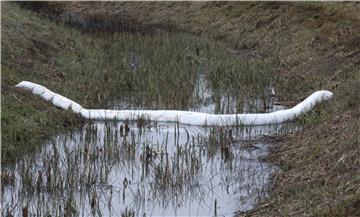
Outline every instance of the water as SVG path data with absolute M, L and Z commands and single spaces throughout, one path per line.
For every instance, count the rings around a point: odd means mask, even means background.
M 82 216 L 193 216 L 232 216 L 236 212 L 252 209 L 266 194 L 271 175 L 278 168 L 262 160 L 272 146 L 263 139 L 263 135 L 281 134 L 298 130 L 296 125 L 290 124 L 248 127 L 205 127 L 184 126 L 173 123 L 153 123 L 143 120 L 135 122 L 90 122 L 76 131 L 60 134 L 51 139 L 40 152 L 26 156 L 14 165 L 4 165 L 2 171 L 13 180 L 3 184 L 1 201 L 3 216 L 9 213 L 17 216 L 24 212 L 24 208 L 32 214 L 39 216 L 51 215 L 56 216 L 72 213 Z M 191 110 L 222 113 L 233 112 L 237 104 L 233 97 L 221 96 L 217 99 L 211 91 L 207 91 L 203 83 L 197 90 L 196 102 Z M 260 106 L 264 104 L 261 99 L 244 105 L 243 110 L 249 110 L 249 104 Z M 119 109 L 131 106 L 123 101 L 123 103 L 110 103 Z M 267 112 L 283 108 L 269 105 Z

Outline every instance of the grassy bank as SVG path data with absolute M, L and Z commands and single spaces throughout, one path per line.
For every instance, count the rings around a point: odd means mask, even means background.
M 277 90 L 285 101 L 289 99 L 301 99 L 316 89 L 327 89 L 333 91 L 335 96 L 331 103 L 324 106 L 302 119 L 306 126 L 304 132 L 283 137 L 281 144 L 268 159 L 280 165 L 283 170 L 276 177 L 270 197 L 263 202 L 258 209 L 245 215 L 264 216 L 286 216 L 290 215 L 301 216 L 353 216 L 360 215 L 360 180 L 359 141 L 360 129 L 359 122 L 360 54 L 360 30 L 359 3 L 233 3 L 217 2 L 211 3 L 143 2 L 141 3 L 95 3 L 91 4 L 81 3 L 62 4 L 58 13 L 72 16 L 72 22 L 82 21 L 81 25 L 85 26 L 86 21 L 96 20 L 117 23 L 117 16 L 128 17 L 145 27 L 164 27 L 174 31 L 186 31 L 206 37 L 213 37 L 228 43 L 228 51 L 242 57 L 252 57 L 257 58 L 276 57 L 274 80 L 278 81 Z M 54 8 L 59 7 L 55 3 Z
M 134 34 L 123 32 L 111 34 L 103 34 L 99 32 L 84 33 L 75 28 L 70 27 L 66 21 L 57 20 L 57 22 L 42 18 L 40 15 L 25 9 L 14 3 L 2 3 L 2 37 L 1 41 L 2 57 L 2 104 L 1 108 L 2 140 L 2 161 L 9 161 L 40 146 L 49 136 L 66 128 L 81 126 L 82 121 L 78 116 L 58 109 L 31 94 L 18 92 L 13 86 L 21 81 L 26 80 L 42 84 L 52 90 L 73 100 L 88 108 L 108 107 L 109 100 L 119 100 L 123 102 L 122 108 L 136 107 L 150 108 L 187 109 L 197 103 L 193 95 L 197 77 L 201 74 L 205 76 L 209 82 L 209 88 L 240 97 L 245 93 L 262 94 L 265 86 L 269 84 L 275 58 L 258 59 L 254 58 L 240 59 L 228 52 L 224 44 L 186 34 L 159 34 L 155 32 Z
M 61 112 L 41 101 L 36 100 L 33 96 L 25 94 L 18 94 L 13 86 L 22 80 L 28 80 L 40 83 L 47 83 L 48 86 L 56 91 L 62 92 L 77 100 L 84 102 L 79 95 L 77 98 L 71 88 L 76 88 L 73 82 L 74 73 L 70 73 L 63 67 L 59 67 L 55 62 L 59 61 L 59 56 L 72 54 L 71 49 L 79 49 L 81 43 L 70 36 L 77 33 L 66 30 L 48 22 L 37 18 L 31 15 L 31 13 L 20 9 L 14 4 L 2 3 L 2 11 L 1 15 L 2 25 L 1 52 L 2 50 L 1 71 L 1 104 L 2 144 L 1 148 L 3 161 L 8 161 L 28 151 L 36 148 L 38 143 L 44 139 L 55 130 L 69 126 L 73 126 L 77 124 L 79 120 L 67 113 Z M 74 47 L 64 46 L 68 42 L 72 43 Z

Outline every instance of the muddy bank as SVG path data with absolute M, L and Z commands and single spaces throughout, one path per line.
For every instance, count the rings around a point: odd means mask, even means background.
M 74 13 L 68 10 L 66 6 L 61 3 L 51 2 L 19 2 L 18 4 L 24 8 L 32 11 L 47 19 L 63 24 L 81 31 L 85 33 L 93 33 L 103 35 L 119 32 L 123 32 L 152 35 L 162 31 L 173 32 L 177 31 L 174 27 L 165 23 L 159 23 L 152 25 L 146 25 L 143 23 L 139 22 L 125 11 L 121 10 L 111 11 L 108 14 L 105 10 L 96 12 L 90 8 L 97 8 L 102 9 L 102 3 L 96 2 L 90 2 L 85 4 L 88 9 L 81 9 L 82 13 Z

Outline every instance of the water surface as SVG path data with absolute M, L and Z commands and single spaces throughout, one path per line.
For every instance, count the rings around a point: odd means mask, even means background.
M 140 120 L 132 122 L 88 122 L 80 129 L 55 136 L 37 153 L 26 156 L 16 164 L 3 167 L 3 172 L 14 179 L 2 188 L 2 199 L 3 214 L 9 212 L 19 216 L 25 207 L 30 213 L 42 216 L 49 214 L 56 216 L 72 213 L 82 216 L 207 216 L 231 216 L 238 211 L 245 211 L 253 208 L 266 193 L 270 178 L 276 167 L 262 160 L 273 144 L 266 142 L 264 135 L 281 134 L 299 129 L 296 125 L 290 124 L 244 127 L 198 127 L 182 125 L 175 123 L 157 123 Z M 237 110 L 237 100 L 233 97 L 221 95 L 217 97 L 201 83 L 197 87 L 194 106 L 190 110 L 217 113 L 230 113 Z M 266 113 L 283 108 L 256 99 L 243 104 L 243 110 L 260 109 L 265 104 Z M 132 102 L 116 101 L 109 104 L 112 108 L 119 109 L 133 108 Z

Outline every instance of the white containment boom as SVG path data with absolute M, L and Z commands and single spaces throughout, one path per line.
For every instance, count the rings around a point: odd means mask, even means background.
M 330 99 L 333 95 L 333 93 L 325 90 L 317 91 L 312 94 L 304 100 L 292 108 L 269 113 L 247 114 L 213 114 L 189 111 L 169 110 L 116 110 L 94 109 L 87 109 L 73 101 L 49 90 L 45 87 L 28 81 L 23 81 L 15 86 L 24 90 L 30 91 L 34 94 L 50 102 L 56 106 L 65 110 L 70 110 L 81 115 L 86 119 L 101 120 L 136 120 L 139 118 L 145 118 L 151 121 L 168 122 L 177 122 L 181 124 L 204 126 L 203 125 L 231 126 L 240 125 L 260 125 L 277 124 L 291 121 L 303 114 L 311 110 L 316 104 Z

